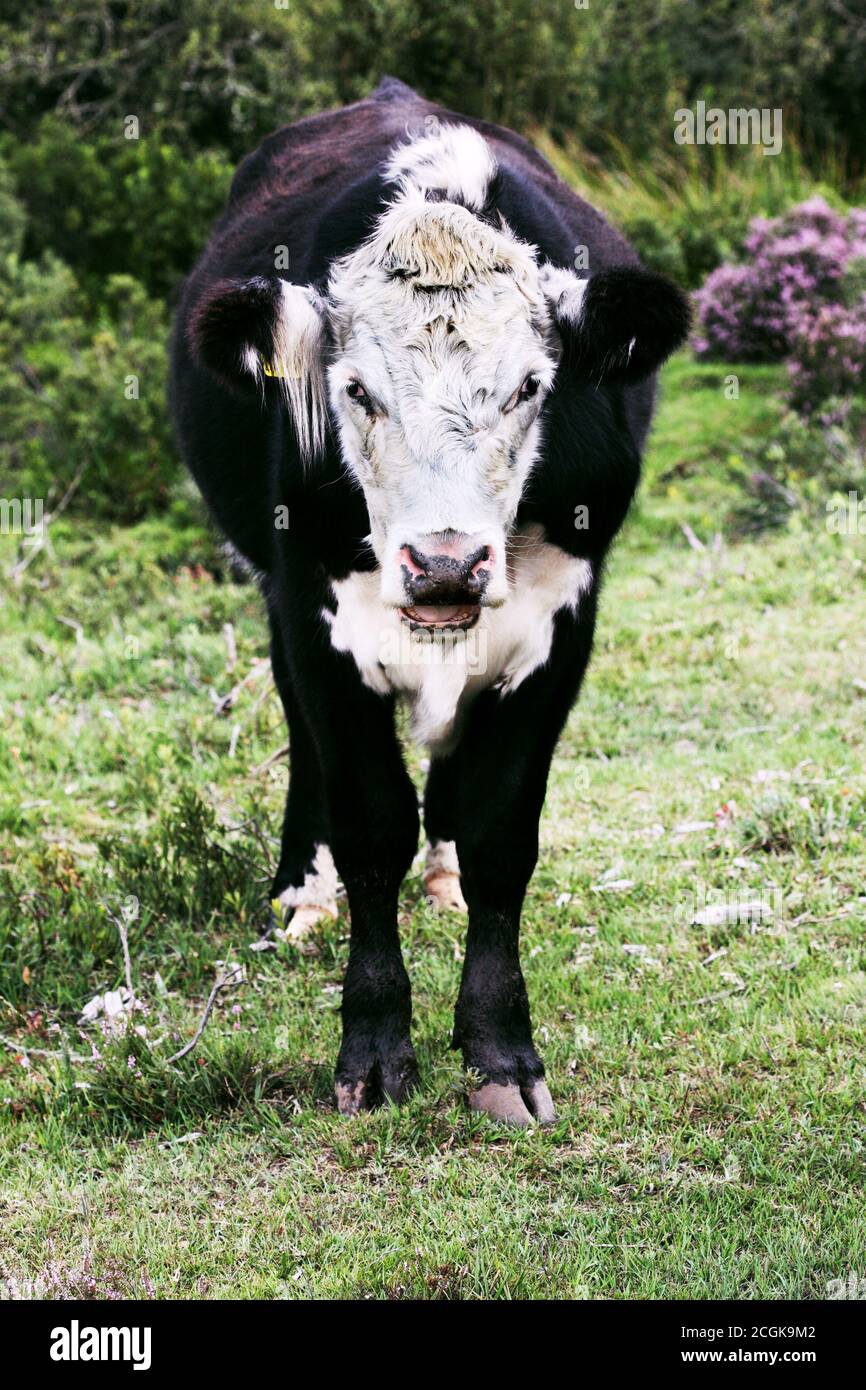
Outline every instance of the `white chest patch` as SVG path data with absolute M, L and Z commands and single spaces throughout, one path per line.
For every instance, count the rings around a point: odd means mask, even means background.
M 555 613 L 569 606 L 574 612 L 592 582 L 592 566 L 544 540 L 542 527 L 534 525 L 518 531 L 508 552 L 509 595 L 502 607 L 482 609 L 476 626 L 465 633 L 431 638 L 412 633 L 396 609 L 387 608 L 381 600 L 379 571 L 354 574 L 332 585 L 337 607 L 335 614 L 323 609 L 334 648 L 352 656 L 366 685 L 382 694 L 394 691 L 410 699 L 414 734 L 419 741 L 444 750 L 453 736 L 460 705 L 486 687 L 497 686 L 504 694 L 515 689 L 550 656 Z

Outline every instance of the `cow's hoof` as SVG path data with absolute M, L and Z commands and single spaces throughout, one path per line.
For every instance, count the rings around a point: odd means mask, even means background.
M 556 1114 L 548 1087 L 542 1079 L 537 1079 L 522 1088 L 515 1083 L 504 1084 L 489 1082 L 469 1094 L 469 1105 L 474 1111 L 485 1113 L 498 1122 L 520 1127 L 527 1127 L 534 1124 L 547 1125 L 555 1122 Z
M 356 1115 L 365 1107 L 366 1093 L 366 1084 L 363 1080 L 355 1083 L 338 1081 L 335 1086 L 335 1094 L 338 1110 L 341 1115 L 348 1116 Z
M 462 892 L 460 872 L 454 841 L 439 841 L 434 844 L 428 844 L 424 877 L 425 890 L 429 902 L 436 908 L 458 912 L 465 915 L 469 912 Z
M 339 1066 L 334 1091 L 338 1110 L 344 1116 L 357 1115 L 360 1111 L 374 1109 L 389 1101 L 399 1104 L 406 1100 L 417 1084 L 418 1076 L 417 1063 L 410 1043 L 395 1055 L 385 1059 L 376 1058 L 359 1068 Z
M 280 903 L 279 899 L 273 899 L 268 921 L 260 937 L 263 943 L 281 941 L 291 943 L 302 955 L 315 956 L 320 951 L 316 936 L 316 928 L 339 919 L 336 907 L 308 904 L 287 909 Z
M 319 925 L 338 920 L 337 906 L 310 904 L 296 906 L 291 916 L 284 926 L 284 931 L 286 939 L 295 943 L 302 943 Z
M 425 876 L 425 887 L 427 898 L 431 905 L 440 910 L 455 911 L 465 916 L 468 912 L 468 908 L 462 893 L 460 874 L 437 872 Z

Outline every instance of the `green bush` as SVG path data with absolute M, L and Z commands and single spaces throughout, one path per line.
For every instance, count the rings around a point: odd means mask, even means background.
M 826 423 L 819 419 L 806 421 L 793 411 L 786 413 L 771 440 L 758 441 L 735 460 L 746 487 L 745 497 L 734 509 L 729 521 L 735 535 L 751 537 L 791 522 L 801 525 L 825 524 L 835 499 L 844 504 L 852 492 L 861 497 L 866 486 L 866 402 L 859 400 L 852 405 L 844 425 Z
M 84 139 L 69 123 L 50 116 L 41 123 L 32 140 L 16 148 L 7 142 L 9 167 L 28 218 L 23 253 L 34 258 L 51 249 L 73 268 L 92 302 L 98 303 L 103 277 L 114 273 L 134 275 L 153 295 L 167 295 L 191 268 L 206 240 L 211 225 L 224 206 L 233 169 L 224 155 L 206 150 L 192 155 L 153 136 L 127 140 L 121 132 Z
M 15 183 L 11 172 L 5 163 L 0 162 L 0 244 L 7 254 L 19 254 L 22 248 L 26 229 L 26 212 L 22 203 L 15 195 Z
M 42 115 L 52 111 L 78 132 L 120 137 L 125 115 L 140 117 L 143 138 L 160 136 L 190 152 L 219 148 L 235 162 L 271 130 L 304 116 L 364 96 L 388 71 L 448 106 L 520 126 L 534 119 L 554 119 L 570 130 L 581 110 L 579 39 L 586 30 L 586 17 L 561 0 L 418 0 L 293 0 L 279 8 L 270 0 L 186 0 L 182 6 L 163 0 L 68 0 L 60 12 L 47 0 L 33 0 L 26 13 L 0 24 L 0 57 L 5 59 L 0 115 L 18 143 L 30 138 Z
M 26 10 L 0 21 L 0 55 L 5 75 L 0 100 L 0 123 L 20 143 L 30 138 L 45 112 L 53 112 L 80 134 L 121 138 L 124 118 L 131 113 L 140 119 L 142 138 L 152 138 L 157 131 L 191 154 L 205 148 L 223 149 L 235 161 L 268 130 L 338 100 L 333 72 L 324 74 L 309 50 L 308 31 L 317 31 L 306 0 L 279 9 L 271 0 L 185 0 L 182 6 L 171 0 L 69 0 L 60 8 L 49 0 L 33 0 Z
M 140 285 L 129 276 L 110 276 L 105 284 L 100 310 L 95 322 L 86 316 L 86 305 L 71 269 L 48 252 L 39 261 L 22 261 L 13 254 L 0 261 L 0 411 L 4 419 L 0 466 L 5 486 L 20 495 L 43 499 L 48 511 L 78 478 L 73 507 L 92 516 L 131 521 L 165 505 L 178 465 L 172 448 L 165 400 L 168 323 L 163 306 L 149 299 Z

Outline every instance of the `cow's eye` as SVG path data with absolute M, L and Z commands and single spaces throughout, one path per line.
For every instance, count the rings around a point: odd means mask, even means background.
M 532 372 L 524 381 L 510 399 L 505 408 L 506 413 L 512 410 L 519 405 L 527 402 L 537 395 L 541 384 L 538 376 Z
M 519 389 L 517 396 L 518 402 L 523 402 L 532 399 L 537 393 L 540 387 L 540 382 L 538 377 L 534 374 L 530 374 L 523 383 Z
M 346 392 L 350 399 L 360 405 L 369 413 L 373 413 L 373 408 L 371 399 L 362 383 L 356 379 L 351 379 L 346 386 Z

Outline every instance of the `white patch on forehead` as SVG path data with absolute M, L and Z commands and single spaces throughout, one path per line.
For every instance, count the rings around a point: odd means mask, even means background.
M 386 167 L 386 177 L 399 185 L 404 192 L 413 189 L 423 195 L 429 192 L 439 193 L 452 202 L 461 202 L 475 209 L 483 209 L 490 185 L 496 174 L 497 166 L 491 149 L 479 132 L 465 125 L 440 125 L 435 131 L 395 150 Z
M 347 328 L 355 314 L 378 310 L 374 324 L 402 329 L 408 324 L 467 316 L 466 292 L 491 283 L 520 292 L 539 310 L 543 304 L 535 248 L 521 241 L 506 227 L 496 228 L 478 218 L 471 209 L 482 207 L 496 169 L 495 159 L 483 138 L 469 127 L 444 126 L 436 133 L 394 150 L 385 173 L 397 186 L 397 194 L 385 207 L 367 241 L 333 265 L 328 294 L 336 314 L 338 328 Z M 419 297 L 418 289 L 446 292 L 440 297 Z M 428 193 L 440 193 L 440 200 L 428 201 Z
M 382 694 L 394 691 L 408 698 L 412 707 L 413 734 L 420 741 L 445 751 L 453 738 L 457 716 L 466 700 L 489 686 L 497 686 L 507 695 L 549 659 L 555 614 L 565 607 L 574 611 L 593 581 L 590 562 L 572 556 L 544 540 L 542 527 L 534 525 L 516 533 L 509 548 L 509 596 L 500 608 L 483 608 L 476 626 L 465 634 L 430 641 L 411 633 L 397 611 L 382 604 L 379 571 L 353 574 L 333 584 L 337 613 L 323 612 L 335 648 L 352 656 L 365 684 Z
M 330 279 L 330 299 L 337 309 L 350 312 L 363 307 L 358 298 L 371 284 L 379 295 L 385 290 L 384 304 L 404 317 L 424 319 L 424 301 L 419 298 L 418 290 L 445 291 L 447 295 L 433 301 L 434 314 L 427 313 L 427 318 L 449 316 L 467 308 L 463 299 L 454 294 L 495 282 L 502 289 L 521 290 L 528 299 L 543 304 L 534 249 L 509 232 L 488 225 L 459 203 L 426 201 L 421 193 L 411 189 L 386 207 L 369 239 L 355 251 L 335 264 Z

